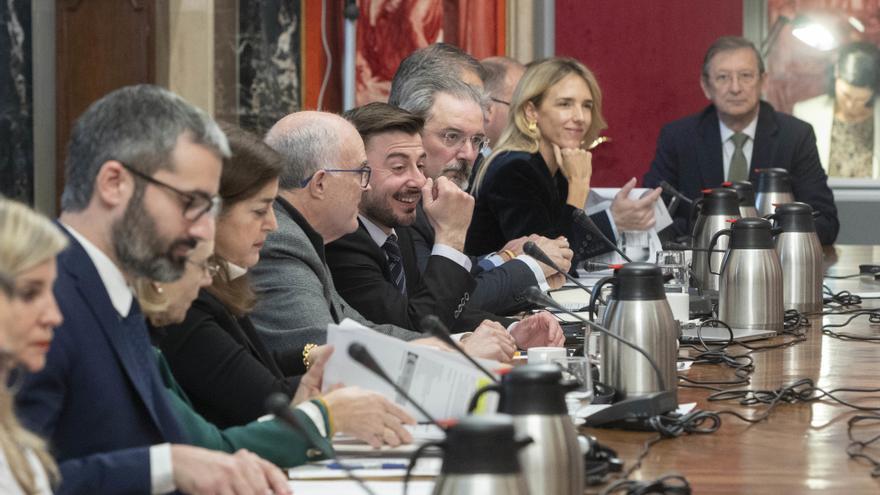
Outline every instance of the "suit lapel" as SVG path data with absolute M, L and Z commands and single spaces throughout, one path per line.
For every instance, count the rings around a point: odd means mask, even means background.
M 123 339 L 128 338 L 121 318 L 116 311 L 95 266 L 81 245 L 73 237 L 68 234 L 71 244 L 63 263 L 64 268 L 76 281 L 76 287 L 97 322 L 99 327 L 105 336 L 119 363 L 150 415 L 159 431 L 166 435 L 151 399 L 153 395 L 148 376 L 139 373 L 135 366 L 139 361 L 138 357 L 132 355 L 132 346 Z
M 752 156 L 750 164 L 750 180 L 755 180 L 754 169 L 765 168 L 776 166 L 773 163 L 774 150 L 776 142 L 776 135 L 779 129 L 775 119 L 774 110 L 771 106 L 761 101 Z
M 724 180 L 722 144 L 721 142 L 719 121 L 714 106 L 710 106 L 701 116 L 698 128 L 700 143 L 696 150 L 703 188 L 718 187 Z

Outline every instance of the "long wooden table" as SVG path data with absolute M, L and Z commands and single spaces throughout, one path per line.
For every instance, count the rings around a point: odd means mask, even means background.
M 880 492 L 880 479 L 870 477 L 872 467 L 867 462 L 850 460 L 847 454 L 847 421 L 856 411 L 831 402 L 824 401 L 807 404 L 779 404 L 766 421 L 751 426 L 730 416 L 722 416 L 723 423 L 718 432 L 706 435 L 691 435 L 665 440 L 653 445 L 640 468 L 629 479 L 648 480 L 672 473 L 684 474 L 695 493 L 738 493 L 761 494 L 823 493 L 846 494 Z M 841 387 L 880 387 L 880 346 L 876 343 L 845 341 L 821 335 L 822 318 L 812 318 L 805 341 L 786 348 L 753 353 L 755 368 L 750 385 L 733 388 L 774 389 L 805 377 L 812 378 L 817 386 L 826 390 Z M 880 247 L 860 246 L 837 246 L 826 250 L 826 264 L 832 274 L 858 273 L 858 264 L 880 261 Z M 637 457 L 645 442 L 658 434 L 602 429 L 586 429 L 603 443 L 615 449 L 628 466 Z M 710 410 L 732 409 L 748 416 L 759 415 L 767 406 L 740 406 L 737 401 L 707 402 L 710 391 L 688 388 L 679 388 L 679 403 L 696 402 L 699 409 Z M 733 369 L 716 365 L 694 365 L 685 376 L 699 380 L 734 379 Z M 880 282 L 862 279 L 829 281 L 831 288 L 880 291 Z M 865 317 L 860 317 L 844 330 L 855 334 L 880 335 L 880 325 L 871 325 Z M 860 439 L 880 434 L 880 424 L 855 430 Z M 864 301 L 863 308 L 880 307 L 880 301 Z M 880 460 L 880 446 L 865 451 Z M 776 343 L 792 337 L 778 337 L 755 345 Z M 851 399 L 868 394 L 840 394 Z M 880 400 L 860 404 L 880 407 Z M 588 488 L 587 493 L 596 493 L 604 487 Z

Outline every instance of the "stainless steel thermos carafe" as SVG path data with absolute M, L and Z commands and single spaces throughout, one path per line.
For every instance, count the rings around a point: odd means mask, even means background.
M 822 284 L 824 276 L 822 247 L 816 232 L 812 207 L 806 203 L 794 202 L 777 206 L 774 214 L 769 217 L 775 221 L 776 226 L 783 231 L 776 236 L 776 250 L 780 258 L 783 275 L 783 303 L 785 310 L 794 309 L 803 313 L 821 311 L 823 304 Z
M 717 232 L 727 228 L 732 220 L 740 218 L 739 199 L 736 192 L 730 189 L 720 188 L 706 191 L 701 199 L 697 201 L 695 208 L 699 211 L 694 226 L 692 245 L 695 249 L 693 256 L 693 267 L 695 274 L 695 282 L 698 288 L 704 291 L 718 291 L 718 275 L 714 274 L 719 271 L 723 254 L 707 252 L 711 239 Z M 727 238 L 720 240 L 716 248 L 722 251 L 727 248 Z
M 741 218 L 752 217 L 759 217 L 756 207 L 756 200 L 754 187 L 750 181 L 729 181 L 723 183 L 721 186 L 732 189 L 737 193 L 739 200 L 739 208 Z
M 794 200 L 789 172 L 785 169 L 779 168 L 765 168 L 755 170 L 758 174 L 757 184 L 756 205 L 759 215 L 763 216 L 773 213 L 775 206 L 781 204 L 793 202 Z

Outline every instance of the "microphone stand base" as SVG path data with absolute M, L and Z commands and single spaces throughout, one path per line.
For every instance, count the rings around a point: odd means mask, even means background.
M 591 427 L 608 428 L 642 431 L 652 430 L 646 422 L 651 417 L 668 413 L 678 408 L 677 394 L 673 392 L 657 392 L 651 394 L 635 397 L 625 398 L 586 418 L 585 426 Z

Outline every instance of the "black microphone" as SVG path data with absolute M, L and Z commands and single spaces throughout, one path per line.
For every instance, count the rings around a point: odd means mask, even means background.
M 429 333 L 452 347 L 466 359 L 495 383 L 498 383 L 497 378 L 464 350 L 458 343 L 453 340 L 448 330 L 436 315 L 427 315 L 421 321 L 421 327 L 428 330 Z
M 667 181 L 661 181 L 659 185 L 661 187 L 662 191 L 680 200 L 692 205 L 695 202 L 690 198 L 689 198 L 669 184 Z
M 604 233 L 602 232 L 582 209 L 576 208 L 575 209 L 572 215 L 574 222 L 591 232 L 598 235 L 602 241 L 619 254 L 625 260 L 631 263 L 632 261 L 623 251 L 618 248 L 616 244 L 606 237 Z
M 561 270 L 543 250 L 532 241 L 527 241 L 523 246 L 523 252 L 540 262 L 543 263 L 552 268 L 558 273 L 562 274 L 566 279 L 587 292 L 588 294 L 592 295 L 592 290 L 580 282 L 568 273 Z
M 309 428 L 305 427 L 293 413 L 290 407 L 290 398 L 282 393 L 273 393 L 266 399 L 265 406 L 266 410 L 284 423 L 292 429 L 304 435 L 308 441 L 313 446 L 322 452 L 325 457 L 329 459 L 337 459 L 335 453 L 325 445 L 321 438 L 313 431 Z M 376 495 L 374 491 L 367 486 L 362 479 L 353 473 L 351 468 L 339 461 L 339 465 L 349 478 L 357 483 L 363 491 L 370 495 Z
M 437 420 L 431 415 L 419 404 L 401 387 L 391 379 L 379 365 L 369 351 L 360 343 L 355 342 L 349 345 L 348 350 L 350 357 L 374 373 L 390 385 L 396 392 L 407 400 L 411 404 L 426 418 L 433 424 L 440 429 L 445 431 L 445 428 L 441 426 Z
M 661 389 L 666 390 L 666 384 L 663 376 L 658 366 L 652 357 L 642 348 L 615 334 L 604 327 L 586 319 L 573 312 L 568 310 L 551 298 L 547 296 L 537 286 L 531 286 L 525 290 L 524 295 L 531 302 L 538 305 L 548 306 L 556 310 L 567 314 L 575 318 L 599 332 L 613 339 L 618 341 L 643 355 L 647 359 L 654 371 L 660 385 Z

